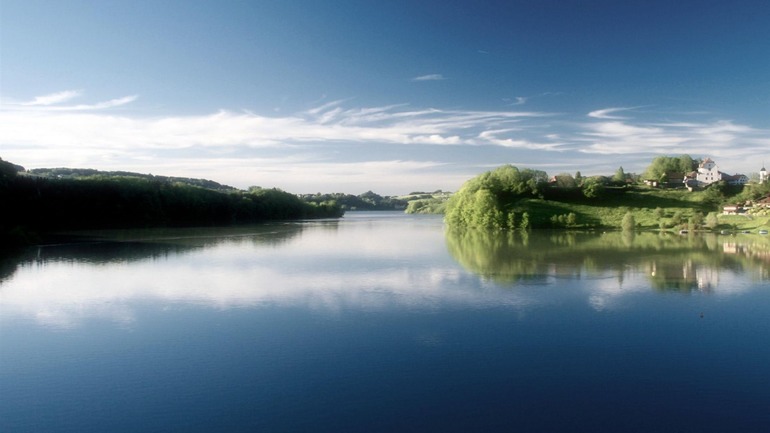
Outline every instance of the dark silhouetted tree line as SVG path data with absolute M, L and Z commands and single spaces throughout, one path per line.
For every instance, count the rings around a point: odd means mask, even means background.
M 304 201 L 297 196 L 277 189 L 265 189 L 253 187 L 247 191 L 231 190 L 224 192 L 172 181 L 167 178 L 99 175 L 77 178 L 54 178 L 17 174 L 20 168 L 0 159 L 0 240 L 6 243 L 17 242 L 32 233 L 66 229 L 116 228 L 166 226 L 221 225 L 242 224 L 273 220 L 331 217 L 340 217 L 344 211 L 333 201 L 314 203 Z

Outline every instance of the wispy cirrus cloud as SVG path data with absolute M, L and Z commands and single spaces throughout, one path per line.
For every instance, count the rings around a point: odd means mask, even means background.
M 615 107 L 613 108 L 608 108 L 592 111 L 588 113 L 588 117 L 600 119 L 616 119 L 614 120 L 626 119 L 626 117 L 619 116 L 613 115 L 614 113 L 632 110 L 639 107 Z
M 438 81 L 445 80 L 445 77 L 441 74 L 428 74 L 426 75 L 418 76 L 411 79 L 411 81 L 415 81 L 419 82 L 424 81 Z
M 91 105 L 73 105 L 54 110 L 42 106 L 30 112 L 29 107 L 7 108 L 1 111 L 3 140 L 8 142 L 36 144 L 57 143 L 60 147 L 73 146 L 87 147 L 92 146 L 118 148 L 130 146 L 134 148 L 149 147 L 176 148 L 190 146 L 218 147 L 225 146 L 280 147 L 312 142 L 324 142 L 328 141 L 365 143 L 428 144 L 495 144 L 478 133 L 484 130 L 514 124 L 522 119 L 548 116 L 547 113 L 517 111 L 490 111 L 422 109 L 411 109 L 405 104 L 349 109 L 343 107 L 343 101 L 335 101 L 289 116 L 265 116 L 247 112 L 220 111 L 212 114 L 195 116 L 137 117 L 96 112 L 78 113 L 78 111 L 103 110 L 125 105 L 135 100 L 134 95 Z
M 68 90 L 46 95 L 36 97 L 31 101 L 21 103 L 21 105 L 28 106 L 48 106 L 64 102 L 68 100 L 72 99 L 81 95 L 81 92 L 76 90 Z
M 588 116 L 599 120 L 594 122 L 587 122 L 581 125 L 582 132 L 573 137 L 574 141 L 583 143 L 579 150 L 584 153 L 602 155 L 663 155 L 690 154 L 695 157 L 709 156 L 722 159 L 726 164 L 735 166 L 737 170 L 745 170 L 737 167 L 744 166 L 753 158 L 766 152 L 768 140 L 764 139 L 768 132 L 728 120 L 713 120 L 704 122 L 658 121 L 643 121 L 628 117 L 613 116 L 612 113 L 631 110 L 633 108 L 609 108 L 590 112 Z
M 614 107 L 573 114 L 514 109 L 500 110 L 473 110 L 414 107 L 406 103 L 375 106 L 351 106 L 351 100 L 317 101 L 317 106 L 289 114 L 223 110 L 201 115 L 142 116 L 134 110 L 114 110 L 132 104 L 138 97 L 126 96 L 94 103 L 72 104 L 81 92 L 67 91 L 37 97 L 26 102 L 4 103 L 0 109 L 0 148 L 4 159 L 32 167 L 68 166 L 126 170 L 210 178 L 237 186 L 260 185 L 285 187 L 302 193 L 308 185 L 314 190 L 356 192 L 360 184 L 364 191 L 381 186 L 384 193 L 398 186 L 408 190 L 424 188 L 454 188 L 484 167 L 516 162 L 520 166 L 548 167 L 556 172 L 580 170 L 585 174 L 603 174 L 620 164 L 628 171 L 642 171 L 654 156 L 665 154 L 687 154 L 717 158 L 728 171 L 749 171 L 742 167 L 758 159 L 770 146 L 770 132 L 726 119 L 703 120 L 693 115 L 645 112 L 643 120 L 634 117 L 634 107 Z M 348 185 L 357 189 L 337 189 L 330 186 Z
M 63 103 L 78 97 L 82 96 L 82 91 L 69 90 L 51 94 L 39 96 L 30 101 L 20 102 L 5 102 L 0 109 L 5 110 L 17 111 L 21 110 L 44 111 L 82 111 L 101 110 L 113 108 L 129 104 L 135 101 L 139 95 L 131 95 L 90 104 L 63 105 Z
M 185 163 L 186 169 L 167 170 L 173 174 L 183 175 L 206 166 L 218 174 L 201 176 L 229 181 L 235 172 L 220 163 L 226 161 L 248 160 L 257 152 L 277 157 L 300 156 L 296 166 L 309 167 L 301 155 L 311 155 L 317 160 L 321 159 L 328 172 L 337 173 L 333 164 L 357 164 L 373 172 L 381 161 L 399 161 L 388 166 L 406 167 L 413 176 L 401 174 L 396 182 L 393 178 L 398 170 L 390 170 L 392 183 L 421 176 L 427 172 L 420 164 L 428 162 L 430 167 L 450 162 L 431 160 L 426 147 L 482 146 L 515 149 L 555 150 L 555 143 L 526 137 L 532 122 L 553 116 L 549 113 L 519 110 L 492 111 L 426 108 L 415 108 L 406 103 L 367 107 L 348 107 L 349 100 L 335 100 L 289 115 L 262 115 L 247 111 L 239 112 L 224 110 L 202 115 L 173 115 L 148 117 L 112 109 L 128 105 L 137 99 L 133 95 L 97 103 L 75 105 L 63 97 L 47 99 L 52 105 L 31 106 L 18 104 L 4 105 L 0 113 L 0 140 L 5 158 L 25 165 L 34 160 L 36 166 L 85 166 L 106 169 L 113 167 L 146 167 L 143 173 Z M 297 177 L 290 168 L 271 159 L 271 163 L 252 160 L 263 172 L 282 175 L 279 185 L 287 184 L 286 179 L 300 179 L 308 184 L 315 183 L 305 176 Z M 253 173 L 237 184 L 261 182 L 265 179 Z M 359 152 L 356 162 L 349 161 L 350 149 L 365 148 Z M 410 161 L 402 155 L 420 151 L 422 157 Z M 464 177 L 473 173 L 456 169 Z M 444 173 L 445 180 L 459 175 Z M 347 176 L 345 180 L 350 183 L 354 178 Z M 361 161 L 363 153 L 369 159 Z M 378 181 L 368 178 L 373 185 Z

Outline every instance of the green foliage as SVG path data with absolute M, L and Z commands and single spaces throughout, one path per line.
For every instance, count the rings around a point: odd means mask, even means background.
M 689 192 L 683 189 L 662 189 L 639 187 L 625 184 L 621 187 L 607 186 L 608 179 L 601 176 L 583 178 L 581 189 L 542 184 L 533 191 L 522 180 L 521 174 L 525 171 L 507 166 L 494 171 L 486 173 L 468 181 L 448 203 L 446 215 L 447 224 L 452 227 L 486 227 L 505 230 L 525 226 L 529 228 L 622 228 L 624 216 L 631 213 L 635 222 L 628 227 L 646 229 L 665 229 L 680 227 L 699 211 L 703 215 L 720 209 L 711 197 L 714 192 L 702 191 Z M 481 189 L 486 189 L 490 194 L 475 194 Z M 696 223 L 702 225 L 704 216 L 699 223 L 696 215 Z M 490 213 L 479 212 L 484 208 Z M 686 164 L 691 160 L 684 158 Z M 683 161 L 677 157 L 677 163 Z
M 523 198 L 541 196 L 546 185 L 547 177 L 545 172 L 527 169 L 521 170 L 510 165 L 506 165 L 489 172 L 484 173 L 466 182 L 458 192 L 448 200 L 446 211 L 446 221 L 448 225 L 458 227 L 479 227 L 499 229 L 514 229 L 508 222 L 515 221 L 515 217 L 510 218 L 509 214 L 515 211 L 515 202 Z
M 626 179 L 626 175 L 624 170 L 622 166 L 620 166 L 613 176 L 612 181 L 620 184 L 625 183 Z
M 735 239 L 749 254 L 724 254 L 720 238 L 716 235 L 692 236 L 680 236 L 664 233 L 605 232 L 601 233 L 550 231 L 535 233 L 516 231 L 503 233 L 486 230 L 456 230 L 448 229 L 446 233 L 447 250 L 466 270 L 500 283 L 524 280 L 540 280 L 553 277 L 552 263 L 559 263 L 558 272 L 563 275 L 606 275 L 611 272 L 621 277 L 630 269 L 652 269 L 656 271 L 644 273 L 650 280 L 651 286 L 659 290 L 698 291 L 698 274 L 691 269 L 699 266 L 735 269 L 766 269 L 765 258 L 770 250 L 770 237 L 753 236 Z
M 426 192 L 413 192 L 406 196 L 397 197 L 408 203 L 405 213 L 412 214 L 444 214 L 446 209 L 447 201 L 452 194 L 448 192 L 438 190 L 430 193 Z
M 578 186 L 576 178 L 567 173 L 562 173 L 554 176 L 555 180 L 555 186 L 561 188 L 574 188 Z
M 567 214 L 551 215 L 550 221 L 553 227 L 560 227 L 564 228 L 575 227 L 577 219 L 575 213 L 571 212 Z
M 408 214 L 444 214 L 445 212 L 447 201 L 446 199 L 422 199 L 418 200 L 410 200 L 405 211 Z
M 710 212 L 706 217 L 705 222 L 705 226 L 711 229 L 713 229 L 717 227 L 719 223 L 718 218 L 715 212 Z
M 623 231 L 633 231 L 636 227 L 636 221 L 633 213 L 629 211 L 624 216 L 621 225 Z
M 302 199 L 309 202 L 320 203 L 334 201 L 340 205 L 343 210 L 401 210 L 406 209 L 408 205 L 407 201 L 394 197 L 383 197 L 371 191 L 359 195 L 355 195 L 340 193 L 333 193 L 323 194 L 319 193 L 301 195 Z
M 681 211 L 677 210 L 673 215 L 671 219 L 671 222 L 672 226 L 677 226 L 681 224 L 683 216 Z
M 583 181 L 582 188 L 583 195 L 587 198 L 596 199 L 602 197 L 605 190 L 604 180 L 600 177 L 595 176 L 586 179 Z
M 645 171 L 644 176 L 645 179 L 651 179 L 659 181 L 666 181 L 666 174 L 670 172 L 681 173 L 688 173 L 697 168 L 697 162 L 692 159 L 689 155 L 682 155 L 677 157 L 661 156 L 655 158 Z

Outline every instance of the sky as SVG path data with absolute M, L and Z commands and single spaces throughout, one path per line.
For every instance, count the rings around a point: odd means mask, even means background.
M 655 156 L 688 154 L 695 158 L 713 158 L 723 173 L 752 175 L 770 160 L 770 2 L 762 0 L 724 1 L 696 0 L 513 0 L 509 1 L 451 0 L 360 0 L 162 1 L 0 0 L 0 158 L 28 168 L 75 167 L 203 178 L 238 187 L 276 187 L 294 193 L 336 192 L 396 195 L 416 191 L 457 190 L 465 180 L 504 164 L 556 173 L 613 174 L 620 166 L 627 172 L 642 173 Z

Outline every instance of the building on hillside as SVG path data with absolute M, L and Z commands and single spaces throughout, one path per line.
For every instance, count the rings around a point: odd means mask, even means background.
M 685 177 L 686 177 L 685 173 L 677 172 L 669 171 L 671 172 L 666 172 L 666 186 L 675 188 L 679 187 L 681 188 L 684 182 Z
M 722 180 L 722 173 L 718 169 L 718 167 L 714 161 L 709 158 L 707 158 L 701 162 L 697 170 L 696 179 L 699 186 L 705 186 L 718 181 Z
M 759 172 L 759 183 L 765 183 L 768 179 L 768 173 L 764 166 L 763 164 L 763 166 Z
M 699 165 L 697 170 L 686 175 L 684 182 L 686 186 L 690 189 L 698 187 L 705 187 L 716 182 L 723 181 L 731 185 L 744 185 L 749 182 L 748 176 L 741 174 L 730 175 L 719 171 L 718 167 L 714 161 L 710 158 L 706 158 Z M 762 172 L 760 172 L 760 178 L 762 178 Z M 765 176 L 768 174 L 765 170 Z
M 722 175 L 722 180 L 731 185 L 744 185 L 749 182 L 748 176 L 742 174 L 728 175 L 723 173 L 719 173 Z

